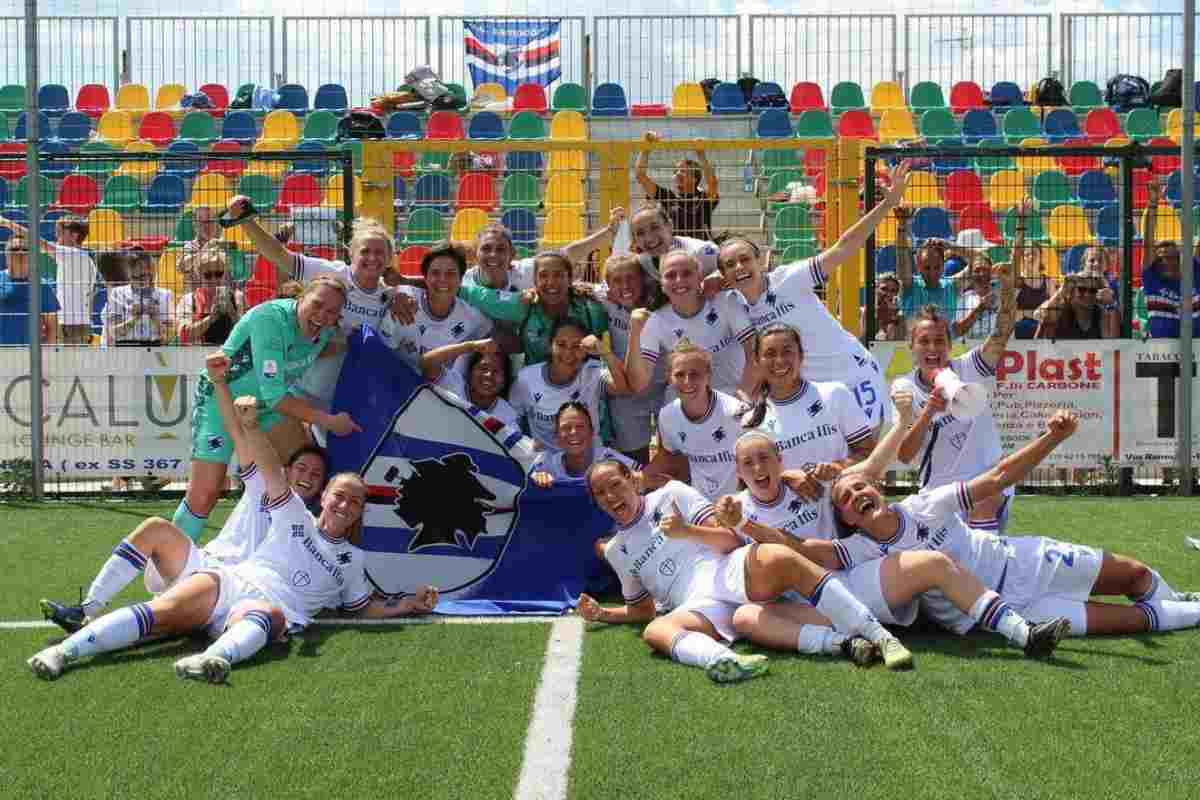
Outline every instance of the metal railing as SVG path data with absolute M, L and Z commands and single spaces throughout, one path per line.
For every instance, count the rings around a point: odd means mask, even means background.
M 153 91 L 161 85 L 176 83 L 192 89 L 208 83 L 220 83 L 233 92 L 244 82 L 272 87 L 276 70 L 276 44 L 274 17 L 126 17 L 125 46 L 128 82 L 143 84 Z
M 1152 83 L 1161 78 L 1167 69 L 1180 67 L 1183 57 L 1184 17 L 1178 13 L 1098 13 L 1094 14 L 1063 14 L 1060 19 L 1060 51 L 1063 82 L 1068 88 L 1074 81 L 1089 80 L 1095 82 L 1102 88 L 1111 77 L 1119 73 L 1128 73 L 1142 76 Z
M 39 17 L 38 44 L 38 61 L 48 77 L 41 83 L 57 83 L 67 87 L 72 103 L 79 87 L 88 84 L 100 84 L 115 92 L 119 82 L 119 33 L 117 17 L 64 17 Z M 24 84 L 26 80 L 25 22 L 23 17 L 0 17 L 0 82 L 7 84 Z
M 908 87 L 923 81 L 931 81 L 949 87 L 960 80 L 972 80 L 985 87 L 999 81 L 1013 81 L 1023 90 L 1050 73 L 1053 66 L 1052 14 L 1034 15 L 949 14 L 945 15 L 906 15 L 903 77 Z
M 882 80 L 894 80 L 897 73 L 898 21 L 896 15 L 849 14 L 839 15 L 798 14 L 749 15 L 747 56 L 750 74 L 760 78 L 777 82 L 787 91 L 793 84 L 802 81 L 818 83 L 827 91 L 840 81 L 854 81 L 867 88 Z

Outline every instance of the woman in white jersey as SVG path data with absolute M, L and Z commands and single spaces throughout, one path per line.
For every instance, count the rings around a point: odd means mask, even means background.
M 617 451 L 607 446 L 597 446 L 595 427 L 589 410 L 586 405 L 578 401 L 569 401 L 561 406 L 555 418 L 555 426 L 558 450 L 545 452 L 533 468 L 531 478 L 535 484 L 543 488 L 549 488 L 557 481 L 582 480 L 590 466 L 597 461 L 612 460 L 623 464 L 633 471 L 642 488 L 658 488 L 669 479 L 666 475 L 651 479 L 652 485 L 646 486 L 646 475 L 641 464 L 633 461 Z
M 580 401 L 586 405 L 593 419 L 600 419 L 600 411 L 605 395 L 627 395 L 631 391 L 623 366 L 603 340 L 588 332 L 581 322 L 572 317 L 565 317 L 555 322 L 550 332 L 550 361 L 525 367 L 519 372 L 510 394 L 510 402 L 520 417 L 524 418 L 529 434 L 545 450 L 558 450 L 554 418 L 563 404 L 570 401 Z M 601 360 L 589 359 L 595 355 Z
M 504 397 L 508 393 L 511 382 L 510 362 L 501 352 L 499 344 L 493 339 L 482 339 L 444 346 L 425 353 L 421 359 L 421 369 L 425 376 L 441 374 L 441 364 L 466 356 L 464 372 L 452 371 L 445 388 L 507 424 L 519 427 L 519 415 Z
M 702 278 L 706 278 L 705 287 L 707 295 L 714 294 L 722 288 L 722 280 L 717 272 L 718 247 L 715 243 L 675 235 L 669 213 L 658 203 L 645 201 L 635 209 L 630 221 L 633 248 L 639 255 L 639 259 L 644 271 L 656 282 L 661 281 L 661 261 L 673 250 L 682 250 L 695 258 Z
M 167 520 L 155 518 L 145 520 L 118 544 L 92 583 L 80 605 L 74 606 L 43 599 L 40 603 L 44 617 L 72 634 L 105 609 L 111 600 L 143 571 L 146 589 L 155 594 L 161 593 L 180 579 L 214 563 L 233 564 L 248 559 L 266 537 L 270 516 L 263 508 L 265 486 L 260 472 L 252 460 L 240 425 L 227 425 L 240 467 L 238 476 L 244 483 L 243 494 L 217 535 L 200 549 L 188 536 Z M 285 473 L 292 490 L 308 505 L 321 495 L 328 469 L 328 459 L 321 448 L 308 445 L 294 452 L 285 465 Z M 225 380 L 230 358 L 218 350 L 206 358 L 206 369 L 222 418 L 233 418 L 233 400 Z
M 847 229 L 834 245 L 813 258 L 780 266 L 768 273 L 757 244 L 740 237 L 726 240 L 721 246 L 719 262 L 722 275 L 734 291 L 735 327 L 751 327 L 760 333 L 773 323 L 784 323 L 797 330 L 804 345 L 803 379 L 816 382 L 838 381 L 845 384 L 874 427 L 878 427 L 884 420 L 886 390 L 879 364 L 867 349 L 832 316 L 818 293 L 834 273 L 862 248 L 875 229 L 902 200 L 910 163 L 904 160 L 892 170 L 890 188 L 881 203 Z
M 616 531 L 605 547 L 605 557 L 618 574 L 625 603 L 622 607 L 603 607 L 587 594 L 581 595 L 577 610 L 585 620 L 609 623 L 648 623 L 641 636 L 653 649 L 681 663 L 703 668 L 714 682 L 729 682 L 752 678 L 766 671 L 766 657 L 737 655 L 727 646 L 738 637 L 732 622 L 734 611 L 747 602 L 767 602 L 790 590 L 799 591 L 817 610 L 850 636 L 861 636 L 879 645 L 889 668 L 911 667 L 911 655 L 834 576 L 791 549 L 777 545 L 744 544 L 737 535 L 717 523 L 713 506 L 693 489 L 675 480 L 642 498 L 629 469 L 617 461 L 599 461 L 588 471 L 588 486 L 599 507 L 613 519 Z M 658 604 L 669 611 L 656 619 Z
M 712 383 L 716 390 L 732 395 L 739 392 L 748 397 L 756 384 L 752 370 L 745 369 L 753 354 L 753 331 L 750 327 L 735 328 L 732 321 L 732 296 L 725 292 L 708 300 L 702 292 L 699 261 L 687 252 L 675 249 L 661 260 L 662 289 L 669 304 L 652 311 L 640 307 L 632 312 L 626 367 L 634 392 L 644 391 L 650 386 L 657 361 L 670 351 L 684 337 L 713 354 Z
M 839 382 L 810 382 L 803 377 L 802 365 L 806 357 L 799 333 L 788 325 L 772 322 L 759 333 L 754 350 L 757 372 L 765 381 L 753 410 L 743 418 L 745 429 L 759 429 L 767 434 L 778 444 L 786 469 L 804 469 L 820 479 L 829 480 L 843 468 L 863 459 L 874 449 L 876 439 L 871 422 L 845 385 Z
M 363 552 L 349 540 L 360 526 L 367 489 L 361 477 L 353 473 L 335 474 L 322 494 L 320 518 L 315 518 L 289 486 L 275 451 L 259 427 L 256 397 L 246 395 L 235 400 L 235 423 L 243 427 L 251 459 L 262 472 L 271 520 L 268 534 L 251 558 L 233 566 L 210 566 L 185 578 L 154 599 L 105 614 L 58 644 L 40 651 L 26 662 L 37 676 L 52 681 L 81 658 L 122 649 L 150 635 L 181 635 L 203 630 L 216 640 L 204 652 L 184 657 L 174 664 L 177 677 L 220 683 L 226 680 L 232 665 L 251 657 L 271 639 L 307 625 L 325 608 L 337 607 L 373 618 L 429 613 L 436 602 L 437 590 L 429 586 L 397 603 L 373 598 L 365 572 Z
M 1007 604 L 1034 623 L 1063 618 L 1064 635 L 1122 634 L 1193 627 L 1200 623 L 1200 592 L 1175 592 L 1157 572 L 1140 561 L 1091 547 L 1038 536 L 1001 537 L 966 526 L 962 521 L 978 501 L 997 496 L 1020 481 L 1077 429 L 1078 419 L 1072 412 L 1058 411 L 1048 420 L 1046 433 L 967 482 L 958 482 L 887 505 L 872 476 L 850 475 L 836 481 L 831 491 L 848 568 L 891 553 L 913 550 L 940 550 L 978 578 Z M 977 621 L 954 607 L 935 591 L 922 597 L 922 608 L 941 625 L 964 635 Z M 1097 595 L 1127 595 L 1133 602 L 1132 606 L 1092 600 Z
M 948 413 L 944 392 L 934 387 L 937 372 L 949 368 L 963 383 L 982 383 L 991 388 L 995 381 L 995 371 L 1016 323 L 1017 310 L 1012 267 L 1003 263 L 992 270 L 1000 282 L 999 304 L 992 332 L 983 344 L 956 358 L 950 358 L 951 338 L 950 322 L 935 305 L 922 308 L 910 324 L 910 349 L 914 370 L 893 383 L 912 388 L 918 412 L 914 425 L 900 446 L 899 459 L 905 463 L 917 465 L 920 490 L 927 491 L 977 476 L 995 464 L 1001 457 L 1000 437 L 989 405 L 976 418 L 960 420 Z M 983 498 L 973 506 L 967 522 L 974 527 L 1003 534 L 1007 522 L 1013 491 L 1011 487 L 1000 495 Z

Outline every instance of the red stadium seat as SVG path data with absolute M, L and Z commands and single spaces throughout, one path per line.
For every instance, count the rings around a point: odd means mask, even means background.
M 396 255 L 396 270 L 402 275 L 410 277 L 421 277 L 420 261 L 431 250 L 427 246 L 413 245 L 407 247 Z
M 1169 175 L 1181 167 L 1181 157 L 1177 155 L 1167 155 L 1151 156 L 1151 170 L 1155 175 L 1162 176 Z M 1163 137 L 1158 137 L 1150 140 L 1149 146 L 1178 148 L 1177 144 L 1169 138 Z
M 965 207 L 972 204 L 985 202 L 982 184 L 979 177 L 976 173 L 966 170 L 958 170 L 947 176 L 944 195 L 947 210 L 953 213 L 959 212 Z
M 0 161 L 0 177 L 9 180 L 18 180 L 26 175 L 26 160 L 23 158 L 18 160 Z M 13 154 L 22 155 L 26 154 L 26 143 L 14 142 L 0 143 L 0 154 Z
M 544 88 L 537 84 L 524 83 L 519 85 L 513 98 L 512 111 L 528 110 L 538 112 L 545 112 L 547 108 L 547 100 Z
M 825 172 L 826 158 L 826 151 L 823 149 L 810 149 L 805 151 L 804 158 L 804 165 L 806 174 L 810 177 L 823 176 Z
M 140 124 L 137 138 L 150 141 L 159 148 L 165 147 L 176 138 L 176 132 L 172 117 L 168 112 L 154 111 L 144 115 Z
M 86 175 L 70 174 L 63 181 L 54 208 L 66 210 L 81 216 L 86 216 L 101 200 L 100 190 L 94 179 Z
M 972 109 L 986 109 L 987 105 L 985 101 L 982 88 L 976 83 L 972 81 L 963 81 L 954 84 L 951 89 L 949 101 L 953 114 L 961 115 Z
M 278 293 L 278 281 L 276 267 L 263 256 L 259 255 L 256 261 L 253 275 L 244 288 L 244 295 L 247 308 L 253 307 L 259 304 L 276 298 Z
M 668 115 L 669 111 L 668 107 L 663 104 L 633 104 L 631 107 L 631 115 L 637 117 L 664 117 Z
M 294 206 L 305 207 L 320 205 L 322 198 L 322 190 L 315 177 L 309 174 L 300 173 L 288 175 L 283 184 L 276 206 L 277 211 L 288 213 Z
M 797 82 L 792 89 L 789 104 L 792 113 L 800 113 L 806 110 L 827 110 L 821 87 L 817 83 L 807 82 Z
M 406 151 L 393 152 L 393 170 L 407 179 L 411 179 L 415 174 L 416 155 L 414 152 Z
M 1123 136 L 1119 119 L 1111 108 L 1100 108 L 1089 111 L 1085 119 L 1084 132 L 1090 142 L 1099 145 L 1105 143 L 1110 139 Z
M 107 87 L 97 84 L 88 84 L 80 87 L 75 100 L 75 109 L 87 115 L 93 119 L 98 120 L 111 106 L 111 100 Z
M 241 159 L 229 159 L 225 160 L 212 158 L 205 165 L 202 171 L 218 173 L 231 180 L 237 179 L 245 169 L 247 162 Z M 210 155 L 218 155 L 222 153 L 242 153 L 243 149 L 238 142 L 230 140 L 223 140 L 215 143 L 210 151 Z
M 491 175 L 479 172 L 470 172 L 463 175 L 460 180 L 455 205 L 456 209 L 475 208 L 490 212 L 495 209 L 498 201 L 496 193 L 495 183 Z
M 1135 169 L 1133 172 L 1133 204 L 1135 209 L 1140 210 L 1145 208 L 1148 204 L 1148 186 L 1154 179 L 1154 175 L 1152 171 L 1148 169 Z
M 1094 156 L 1061 156 L 1056 158 L 1060 168 L 1067 176 L 1077 177 L 1087 171 L 1101 168 L 1101 160 Z M 1061 146 L 1068 147 L 1084 147 L 1089 146 L 1089 142 L 1082 139 L 1064 141 Z
M 439 110 L 432 113 L 429 118 L 426 130 L 426 138 L 430 140 L 461 140 L 465 138 L 462 119 L 458 114 L 449 111 Z
M 996 221 L 990 205 L 985 202 L 967 204 L 960 210 L 956 232 L 960 232 L 964 230 L 975 229 L 982 231 L 984 238 L 991 242 L 1000 242 L 1004 240 L 1002 233 Z
M 223 117 L 228 107 L 229 101 L 229 94 L 227 89 L 223 84 L 210 83 L 199 87 L 199 91 L 209 97 L 213 107 L 207 111 L 214 117 Z
M 860 139 L 877 140 L 877 135 L 870 114 L 862 110 L 852 109 L 842 114 L 838 121 L 838 134 L 843 137 Z

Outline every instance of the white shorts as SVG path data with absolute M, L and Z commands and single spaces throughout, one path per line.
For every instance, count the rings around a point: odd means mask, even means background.
M 172 579 L 167 580 L 160 574 L 152 558 L 148 559 L 143 575 L 145 589 L 152 594 L 161 594 L 169 589 L 182 579 L 216 564 L 216 560 L 209 557 L 206 551 L 196 546 L 194 542 L 189 542 L 190 548 L 186 562 L 180 573 Z
M 912 601 L 898 608 L 892 608 L 885 599 L 881 576 L 884 558 L 878 558 L 854 567 L 848 571 L 837 571 L 833 574 L 850 592 L 857 599 L 865 605 L 880 622 L 891 625 L 909 626 L 915 621 L 919 603 Z
M 691 582 L 691 590 L 684 601 L 676 607 L 675 611 L 690 611 L 705 617 L 713 626 L 722 639 L 732 643 L 738 638 L 733 623 L 733 617 L 738 607 L 750 602 L 746 594 L 746 561 L 752 545 L 745 545 L 721 558 L 709 560 L 699 566 Z
M 219 588 L 218 599 L 205 625 L 205 631 L 210 638 L 216 639 L 226 630 L 229 615 L 238 604 L 247 601 L 258 601 L 272 606 L 279 607 L 277 602 L 254 584 L 244 579 L 232 570 L 221 566 L 214 566 L 200 570 L 212 575 L 218 580 Z
M 632 452 L 648 446 L 652 435 L 652 423 L 658 412 L 663 407 L 665 387 L 661 384 L 653 385 L 644 394 L 629 396 L 612 396 L 608 398 L 609 415 L 613 434 L 613 447 L 624 453 Z

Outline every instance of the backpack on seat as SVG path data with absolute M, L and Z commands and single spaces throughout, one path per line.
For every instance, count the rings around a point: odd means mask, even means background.
M 1127 112 L 1137 108 L 1145 108 L 1150 106 L 1150 87 L 1147 81 L 1139 76 L 1124 74 L 1118 74 L 1108 81 L 1105 94 L 1105 103 L 1117 111 Z

